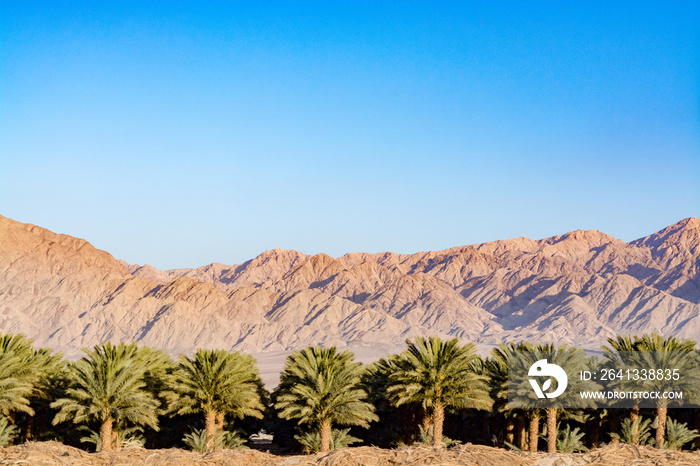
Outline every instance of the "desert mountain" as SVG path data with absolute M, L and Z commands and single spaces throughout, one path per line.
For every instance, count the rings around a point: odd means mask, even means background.
M 400 345 L 407 337 L 436 334 L 489 344 L 512 340 L 551 341 L 595 348 L 609 336 L 653 331 L 700 340 L 700 219 L 688 218 L 649 236 L 627 243 L 597 231 L 578 231 L 540 240 L 520 238 L 416 254 L 352 253 L 338 258 L 274 249 L 240 265 L 211 264 L 195 269 L 158 270 L 152 267 L 127 264 L 77 238 L 59 234 L 0 216 L 0 331 L 25 333 L 39 344 L 75 354 L 79 348 L 94 345 L 103 340 L 127 340 L 187 354 L 197 347 L 234 349 L 250 352 L 283 351 L 314 344 L 365 347 L 379 352 Z

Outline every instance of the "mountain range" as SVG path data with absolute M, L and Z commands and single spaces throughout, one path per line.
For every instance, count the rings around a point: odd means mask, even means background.
M 627 243 L 595 230 L 573 232 L 539 240 L 519 238 L 413 254 L 379 253 L 350 253 L 336 259 L 325 254 L 308 255 L 292 250 L 271 249 L 240 265 L 211 264 L 194 269 L 163 270 L 122 262 L 85 241 L 0 216 L 0 331 L 26 334 L 40 345 L 62 350 L 70 355 L 103 341 L 135 341 L 177 353 L 192 353 L 195 348 L 221 348 L 255 353 L 293 350 L 317 344 L 366 349 L 380 354 L 414 336 L 440 335 L 490 345 L 500 342 L 527 340 L 597 348 L 608 336 L 653 332 L 698 340 L 700 336 L 700 219 L 689 217 L 656 233 Z

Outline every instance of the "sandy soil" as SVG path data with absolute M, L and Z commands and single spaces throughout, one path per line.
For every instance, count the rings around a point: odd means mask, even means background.
M 461 445 L 445 451 L 428 447 L 409 447 L 393 450 L 368 447 L 347 448 L 331 452 L 305 456 L 277 456 L 254 450 L 241 449 L 220 451 L 205 455 L 177 449 L 155 450 L 136 449 L 97 453 L 90 453 L 55 442 L 31 442 L 24 444 L 0 449 L 0 465 L 37 465 L 113 466 L 154 465 L 183 466 L 187 465 L 208 466 L 240 465 L 263 466 L 311 465 L 328 466 L 443 465 L 514 466 L 573 466 L 584 465 L 627 466 L 650 465 L 700 465 L 700 452 L 676 452 L 624 445 L 611 445 L 581 454 L 554 454 L 517 452 L 479 445 Z

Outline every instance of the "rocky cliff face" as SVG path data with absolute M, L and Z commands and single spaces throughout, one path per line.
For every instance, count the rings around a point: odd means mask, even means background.
M 597 231 L 577 231 L 537 241 L 521 238 L 410 255 L 351 253 L 336 259 L 323 254 L 310 256 L 294 251 L 270 250 L 243 264 L 231 266 L 216 263 L 195 269 L 161 270 L 122 262 L 82 240 L 0 217 L 0 332 L 22 332 L 43 345 L 74 353 L 81 347 L 91 346 L 103 340 L 130 340 L 176 352 L 189 352 L 198 347 L 234 349 L 251 352 L 287 350 L 314 344 L 391 348 L 416 335 L 438 335 L 489 344 L 512 340 L 554 342 L 596 348 L 609 336 L 654 331 L 700 340 L 700 219 L 689 218 L 628 244 Z

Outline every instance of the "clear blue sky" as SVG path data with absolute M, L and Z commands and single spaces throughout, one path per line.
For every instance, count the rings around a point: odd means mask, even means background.
M 0 3 L 0 215 L 83 238 L 126 261 L 164 268 L 195 267 L 215 261 L 235 265 L 275 247 L 336 256 L 353 251 L 416 252 L 520 236 L 537 239 L 577 229 L 597 229 L 629 241 L 687 217 L 700 215 L 700 2 L 335 2 L 150 2 L 4 1 Z

